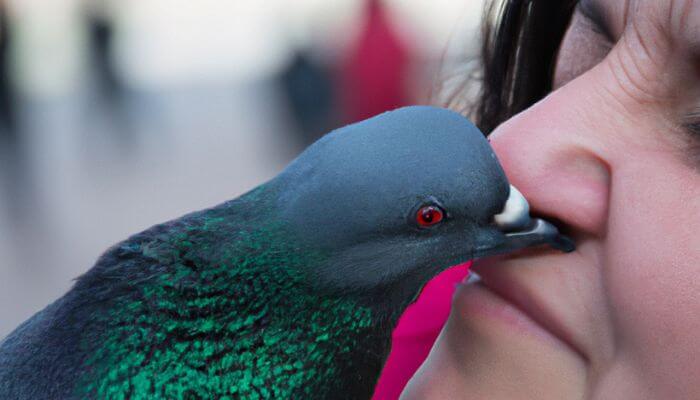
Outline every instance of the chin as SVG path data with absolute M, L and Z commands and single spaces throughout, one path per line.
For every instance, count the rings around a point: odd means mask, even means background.
M 584 399 L 586 384 L 586 363 L 564 343 L 547 331 L 521 311 L 480 283 L 466 283 L 457 288 L 450 317 L 428 358 L 408 384 L 402 396 L 401 400 L 427 399 Z

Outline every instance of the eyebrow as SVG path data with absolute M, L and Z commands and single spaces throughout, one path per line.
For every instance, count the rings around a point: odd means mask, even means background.
M 609 19 L 607 13 L 599 0 L 580 0 L 577 4 L 576 8 L 580 13 L 583 16 L 588 19 L 599 32 L 606 37 L 609 41 L 614 42 L 615 39 L 610 28 Z

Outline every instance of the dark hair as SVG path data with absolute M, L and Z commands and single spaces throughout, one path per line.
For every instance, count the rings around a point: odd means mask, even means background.
M 546 0 L 501 0 L 487 3 L 484 14 L 482 26 L 482 44 L 480 64 L 477 79 L 481 80 L 481 87 L 475 103 L 469 110 L 465 110 L 484 133 L 488 134 L 502 122 L 533 104 L 551 91 L 553 75 L 557 53 L 577 1 L 573 0 L 556 1 Z M 448 100 L 447 106 L 454 108 L 458 95 L 453 94 Z M 460 89 L 462 93 L 473 81 L 467 81 Z

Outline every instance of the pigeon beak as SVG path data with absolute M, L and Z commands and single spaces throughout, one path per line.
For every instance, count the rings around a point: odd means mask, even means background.
M 529 214 L 529 205 L 526 198 L 511 184 L 509 196 L 502 212 L 494 216 L 493 224 L 486 227 L 477 234 L 477 241 L 473 258 L 479 258 L 512 252 L 524 248 L 547 244 L 556 249 L 565 252 L 575 251 L 575 244 L 569 237 L 562 235 L 554 225 L 540 218 L 531 218 Z

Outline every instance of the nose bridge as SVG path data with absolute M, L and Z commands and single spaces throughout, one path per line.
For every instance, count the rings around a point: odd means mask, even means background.
M 557 91 L 497 128 L 490 137 L 490 142 L 502 165 L 511 184 L 517 187 L 527 199 L 534 214 L 557 218 L 574 230 L 583 231 L 591 235 L 602 235 L 606 226 L 610 177 L 609 165 L 596 139 L 597 132 L 589 121 L 593 121 L 576 104 L 576 93 L 561 93 Z

